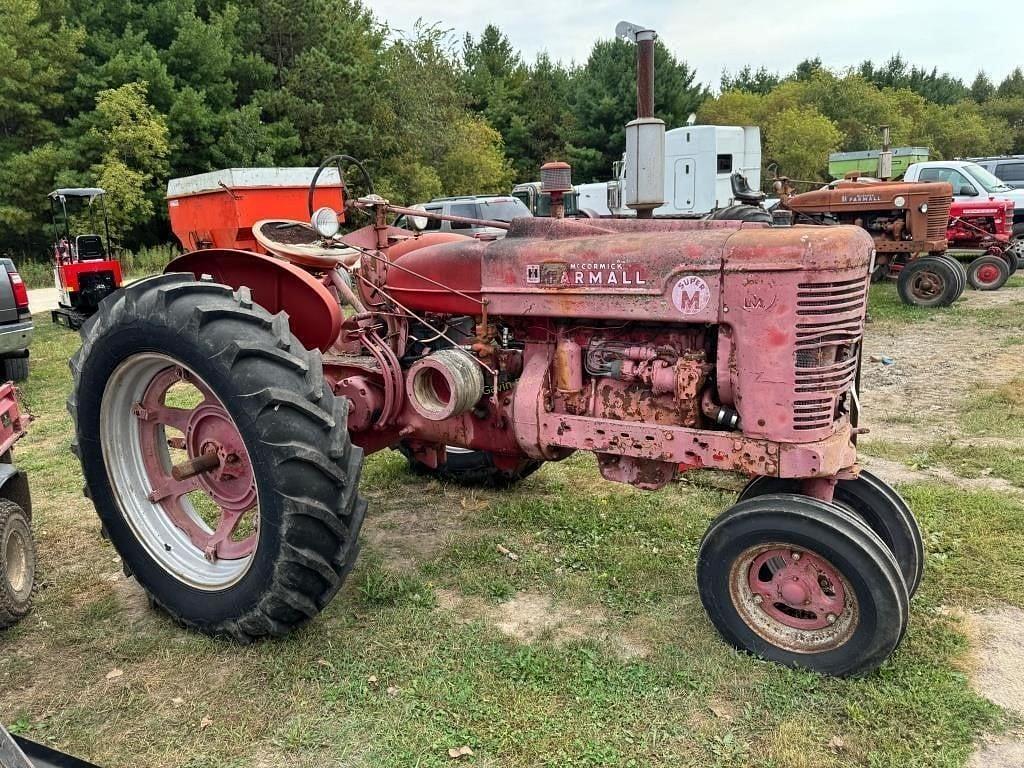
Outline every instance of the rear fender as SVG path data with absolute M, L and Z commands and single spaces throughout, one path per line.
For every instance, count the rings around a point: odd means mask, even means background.
M 285 312 L 289 319 L 291 330 L 306 348 L 327 351 L 338 336 L 342 321 L 342 313 L 338 302 L 321 282 L 302 269 L 281 260 L 247 251 L 228 249 L 204 249 L 183 254 L 170 262 L 163 271 L 192 273 L 198 279 L 206 275 L 221 283 L 236 289 L 244 286 L 249 289 L 255 302 L 271 313 Z
M 21 507 L 31 520 L 32 514 L 32 505 L 29 485 L 26 473 L 16 468 L 13 464 L 0 462 L 0 498 L 8 499 Z

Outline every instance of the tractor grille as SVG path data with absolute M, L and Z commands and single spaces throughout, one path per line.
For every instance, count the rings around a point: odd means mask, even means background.
M 866 277 L 831 283 L 803 283 L 798 286 L 796 309 L 795 377 L 794 430 L 812 430 L 830 427 L 836 418 L 855 379 L 858 365 L 868 281 Z
M 945 239 L 949 220 L 949 214 L 953 198 L 944 196 L 937 196 L 928 199 L 927 226 L 927 240 L 934 240 Z

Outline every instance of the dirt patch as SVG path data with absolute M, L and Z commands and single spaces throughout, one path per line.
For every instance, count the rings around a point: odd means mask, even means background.
M 894 327 L 869 325 L 865 336 L 861 398 L 874 436 L 921 445 L 950 436 L 960 404 L 974 391 L 1005 383 L 1020 372 L 1021 349 L 1005 346 L 1003 337 L 1013 335 L 1012 330 L 999 331 L 970 324 L 958 327 L 938 322 L 924 322 Z M 1008 289 L 1003 297 L 1000 292 L 972 295 L 970 304 L 987 307 L 1024 301 L 1024 289 Z
M 862 452 L 858 456 L 859 463 L 891 484 L 905 484 L 939 482 L 972 491 L 993 491 L 1024 496 L 1024 490 L 1001 478 L 995 477 L 963 478 L 943 467 L 930 467 L 926 469 L 914 469 L 899 462 L 870 456 Z
M 972 685 L 979 694 L 1020 716 L 1024 716 L 1024 610 L 1010 606 L 966 615 L 965 619 L 967 630 L 973 640 L 969 672 Z M 1019 733 L 988 741 L 980 745 L 968 764 L 968 768 L 1020 768 L 1024 763 L 1024 735 Z
M 608 627 L 607 617 L 600 607 L 590 606 L 586 609 L 562 606 L 556 603 L 548 596 L 534 592 L 519 593 L 511 599 L 498 604 L 491 604 L 479 599 L 466 597 L 452 590 L 439 590 L 437 594 L 438 609 L 455 613 L 464 622 L 483 620 L 507 636 L 523 643 L 551 642 L 557 645 L 572 641 L 590 638 L 608 642 L 622 658 L 646 657 L 651 651 L 640 639 Z

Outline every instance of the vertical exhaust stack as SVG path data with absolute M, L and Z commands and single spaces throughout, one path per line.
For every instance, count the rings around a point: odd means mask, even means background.
M 626 158 L 624 202 L 626 206 L 637 211 L 637 218 L 653 218 L 653 210 L 664 205 L 664 153 L 665 123 L 654 117 L 654 48 L 657 35 L 654 31 L 623 21 L 616 26 L 616 36 L 635 42 L 637 49 L 637 119 L 626 124 Z
M 542 165 L 540 170 L 541 178 L 541 192 L 550 194 L 551 202 L 550 215 L 554 218 L 564 218 L 564 194 L 572 191 L 571 167 L 568 163 L 560 161 L 553 161 Z

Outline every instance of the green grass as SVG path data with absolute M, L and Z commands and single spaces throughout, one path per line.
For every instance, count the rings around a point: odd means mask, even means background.
M 894 280 L 871 285 L 869 297 L 868 316 L 871 324 L 884 325 L 900 325 L 910 323 L 936 323 L 949 326 L 974 325 L 989 329 L 1006 331 L 1009 338 L 1020 338 L 1021 321 L 1019 303 L 992 307 L 973 306 L 969 300 L 974 293 L 970 288 L 964 293 L 965 299 L 960 299 L 951 306 L 931 309 L 904 305 L 899 298 Z M 1024 286 L 1024 274 L 1015 274 L 1001 290 L 1013 289 L 1018 290 Z
M 286 639 L 242 647 L 188 633 L 151 610 L 123 578 L 113 549 L 101 539 L 70 445 L 67 360 L 78 337 L 39 318 L 30 377 L 23 394 L 36 419 L 16 453 L 17 463 L 31 472 L 44 587 L 32 617 L 0 638 L 0 719 L 26 734 L 108 766 L 450 766 L 447 749 L 468 744 L 476 754 L 462 763 L 484 766 L 667 766 L 801 768 L 824 766 L 962 767 L 979 735 L 1014 724 L 1004 713 L 972 692 L 965 674 L 968 640 L 948 606 L 1024 605 L 1017 586 L 1024 569 L 1024 508 L 1022 501 L 992 493 L 964 493 L 937 484 L 903 488 L 922 523 L 928 546 L 926 577 L 903 645 L 878 673 L 848 682 L 780 668 L 733 651 L 720 640 L 703 614 L 693 577 L 698 540 L 711 519 L 732 502 L 739 479 L 705 472 L 652 494 L 601 481 L 591 458 L 582 455 L 543 469 L 512 492 L 493 493 L 446 486 L 407 474 L 402 457 L 388 451 L 368 458 L 362 486 L 372 502 L 363 557 L 343 590 L 317 621 Z M 509 636 L 499 628 L 522 596 L 532 596 L 553 625 L 528 642 Z M 1006 394 L 992 393 L 969 416 L 979 431 L 993 426 Z

